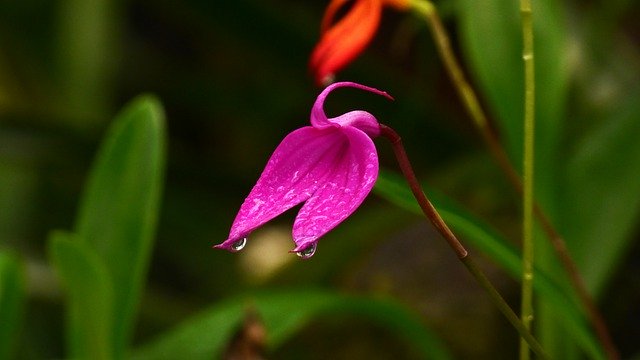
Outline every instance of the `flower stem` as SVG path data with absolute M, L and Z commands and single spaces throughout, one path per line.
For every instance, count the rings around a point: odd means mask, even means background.
M 466 79 L 459 63 L 452 50 L 447 32 L 438 14 L 436 7 L 429 0 L 411 0 L 411 6 L 419 14 L 425 17 L 432 33 L 438 52 L 451 79 L 468 113 L 474 124 L 479 131 L 490 152 L 512 185 L 519 193 L 523 193 L 523 186 L 522 179 L 512 165 L 496 134 L 489 125 L 487 118 L 473 89 Z M 592 325 L 609 359 L 618 359 L 619 355 L 613 342 L 606 324 L 599 310 L 588 291 L 579 270 L 569 254 L 565 241 L 555 228 L 538 203 L 534 199 L 533 206 L 534 214 L 562 263 Z
M 437 50 L 454 85 L 459 95 L 462 99 L 475 125 L 484 133 L 490 131 L 488 122 L 476 95 L 473 89 L 468 82 L 465 77 L 461 67 L 458 62 L 451 47 L 451 43 L 446 30 L 439 16 L 436 8 L 430 1 L 424 0 L 412 0 L 411 3 L 413 9 L 419 14 L 426 18 L 434 39 Z M 496 146 L 500 147 L 499 142 Z
M 388 139 L 391 143 L 401 170 L 413 194 L 426 217 L 432 223 L 445 239 L 461 261 L 480 285 L 488 294 L 493 302 L 526 342 L 531 349 L 542 359 L 549 359 L 541 346 L 517 316 L 485 275 L 477 266 L 465 248 L 446 224 L 424 193 L 416 177 L 403 145 L 401 138 L 393 129 L 385 125 L 380 124 L 381 135 Z
M 523 268 L 521 294 L 521 318 L 526 328 L 530 330 L 534 314 L 533 305 L 533 280 L 534 246 L 533 231 L 534 165 L 535 121 L 535 66 L 534 62 L 532 9 L 530 0 L 520 0 L 520 6 L 523 40 L 523 52 L 525 88 L 524 103 L 524 140 L 523 163 L 523 239 L 522 264 Z M 527 342 L 521 338 L 520 345 L 520 360 L 530 360 L 530 352 Z

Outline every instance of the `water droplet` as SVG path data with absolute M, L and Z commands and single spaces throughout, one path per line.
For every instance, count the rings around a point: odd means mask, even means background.
M 242 250 L 245 246 L 247 242 L 247 238 L 245 237 L 242 238 L 232 243 L 231 248 L 232 251 L 237 251 L 235 252 Z
M 296 253 L 300 258 L 304 259 L 308 259 L 312 257 L 315 253 L 317 248 L 317 243 L 314 242 L 306 248 Z

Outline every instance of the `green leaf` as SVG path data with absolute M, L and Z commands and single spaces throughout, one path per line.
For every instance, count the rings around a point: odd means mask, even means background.
M 460 32 L 465 57 L 481 93 L 488 104 L 488 112 L 495 121 L 505 147 L 515 168 L 521 170 L 523 156 L 524 76 L 522 26 L 518 0 L 490 0 L 482 1 L 464 0 L 459 3 Z M 559 169 L 561 164 L 558 159 L 567 101 L 569 72 L 568 59 L 568 34 L 563 4 L 554 0 L 541 0 L 533 2 L 532 11 L 534 31 L 535 95 L 535 154 L 534 195 L 537 202 L 552 221 L 557 219 Z M 552 356 L 567 357 L 559 352 L 572 347 L 562 340 L 566 334 L 556 331 L 560 326 L 556 323 L 557 315 L 546 310 L 547 306 L 542 301 L 537 314 L 539 339 Z M 555 279 L 561 279 L 562 269 L 552 248 L 545 237 L 534 236 L 536 264 Z
M 73 234 L 62 232 L 55 232 L 50 235 L 49 246 L 49 255 L 66 290 L 68 303 L 67 312 L 68 321 L 67 336 L 70 357 L 78 359 L 112 359 L 111 339 L 113 320 L 112 308 L 113 290 L 109 276 L 103 262 L 92 249 Z
M 307 283 L 311 281 L 315 284 L 333 284 L 353 263 L 354 257 L 365 256 L 386 235 L 390 235 L 407 224 L 407 217 L 403 214 L 394 212 L 390 213 L 387 208 L 375 203 L 362 207 L 357 212 L 341 225 L 327 234 L 321 248 L 322 256 L 317 256 L 311 261 L 293 261 L 279 270 L 273 276 L 269 283 L 277 285 L 283 285 L 295 283 Z M 340 241 L 343 239 L 358 239 L 358 241 Z
M 63 105 L 65 109 L 75 115 L 73 119 L 77 128 L 84 129 L 95 127 L 96 121 L 106 119 L 105 115 L 114 93 L 112 78 L 121 58 L 118 45 L 122 4 L 107 0 L 64 0 L 56 3 L 58 11 L 56 25 L 56 47 L 52 48 L 56 51 L 59 86 L 58 95 L 62 95 Z
M 391 301 L 344 295 L 333 292 L 317 290 L 295 290 L 256 294 L 232 299 L 219 304 L 211 309 L 204 312 L 138 350 L 133 355 L 133 359 L 172 359 L 176 358 L 207 359 L 219 357 L 233 333 L 239 325 L 247 309 L 254 309 L 265 323 L 269 348 L 273 349 L 283 345 L 289 338 L 315 318 L 323 316 L 337 316 L 341 314 L 350 314 L 357 315 L 382 325 L 392 333 L 402 337 L 426 358 L 433 359 L 450 359 L 451 357 L 437 337 L 433 334 L 418 320 L 417 316 L 398 304 Z
M 447 224 L 469 237 L 469 241 L 479 250 L 505 269 L 511 274 L 518 274 L 521 268 L 521 262 L 516 249 L 496 232 L 461 208 L 443 195 L 428 188 L 427 193 L 429 199 L 441 215 Z M 404 178 L 391 172 L 381 170 L 374 189 L 375 193 L 402 208 L 420 216 L 425 216 L 409 189 Z
M 130 339 L 140 295 L 146 274 L 159 212 L 165 160 L 165 127 L 163 110 L 158 100 L 149 96 L 142 96 L 133 101 L 117 116 L 107 134 L 94 163 L 82 201 L 75 229 L 80 239 L 87 242 L 104 262 L 107 270 L 113 281 L 114 295 L 114 325 L 113 344 L 116 358 L 121 357 Z
M 589 288 L 596 295 L 602 294 L 604 287 L 633 239 L 632 232 L 637 229 L 637 220 L 640 215 L 640 147 L 637 142 L 640 135 L 640 104 L 637 100 L 640 92 L 636 91 L 631 93 L 626 102 L 620 106 L 612 116 L 605 118 L 601 124 L 585 137 L 566 167 L 566 177 L 563 186 L 561 206 L 562 230 L 569 242 L 569 246 Z
M 516 280 L 521 280 L 522 262 L 518 251 L 504 238 L 481 221 L 446 197 L 431 190 L 426 190 L 428 197 L 448 225 L 452 228 L 454 232 L 463 236 L 466 241 L 501 267 Z M 591 332 L 577 304 L 562 291 L 562 287 L 558 286 L 550 277 L 539 269 L 536 269 L 534 275 L 534 287 L 543 296 L 548 299 L 556 311 L 557 316 L 563 320 L 572 335 L 592 358 L 604 358 L 600 345 Z M 379 195 L 400 207 L 418 215 L 424 215 L 402 177 L 382 170 L 373 190 Z
M 460 27 L 465 56 L 481 91 L 489 105 L 489 113 L 493 115 L 507 150 L 516 168 L 521 168 L 522 159 L 524 99 L 524 72 L 522 56 L 522 34 L 518 1 L 508 0 L 488 0 L 484 1 L 462 0 L 459 6 Z M 568 66 L 566 17 L 562 10 L 562 4 L 553 0 L 540 0 L 533 3 L 536 101 L 536 198 L 549 212 L 553 206 L 552 188 L 555 182 L 554 171 L 561 133 L 568 87 Z
M 0 359 L 8 359 L 12 357 L 16 340 L 19 333 L 21 320 L 23 314 L 25 297 L 25 287 L 24 272 L 20 263 L 14 257 L 9 254 L 4 252 L 0 252 L 0 325 Z

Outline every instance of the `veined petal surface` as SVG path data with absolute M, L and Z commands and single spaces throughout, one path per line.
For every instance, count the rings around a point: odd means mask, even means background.
M 339 134 L 337 129 L 318 129 L 308 126 L 296 130 L 291 133 L 281 142 L 272 155 L 256 184 L 242 205 L 233 223 L 228 239 L 215 247 L 227 249 L 231 249 L 231 245 L 237 240 L 247 236 L 253 230 L 289 209 L 310 198 L 323 183 L 325 179 L 333 173 L 337 159 L 341 156 L 342 145 L 345 141 L 343 135 Z
M 296 247 L 293 251 L 302 251 L 339 224 L 352 214 L 364 200 L 374 186 L 379 170 L 377 153 L 373 141 L 367 134 L 360 130 L 352 127 L 346 127 L 339 130 L 344 141 L 341 145 L 340 157 L 336 159 L 331 173 L 305 203 L 300 210 L 293 225 L 293 237 Z

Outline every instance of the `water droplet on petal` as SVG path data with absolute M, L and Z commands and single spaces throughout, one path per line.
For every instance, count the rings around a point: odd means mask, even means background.
M 231 244 L 231 250 L 236 252 L 242 250 L 245 246 L 247 242 L 247 239 L 248 238 L 244 237 L 240 239 Z
M 308 259 L 312 257 L 315 253 L 316 252 L 317 244 L 318 243 L 314 242 L 306 248 L 296 253 L 300 258 L 304 259 Z

